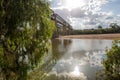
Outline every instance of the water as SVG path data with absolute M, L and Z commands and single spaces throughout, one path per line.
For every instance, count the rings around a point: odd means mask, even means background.
M 105 50 L 108 49 L 110 49 L 112 45 L 112 40 L 102 40 L 84 39 L 56 39 L 52 41 L 52 53 L 50 53 L 45 63 L 47 64 L 43 66 L 47 67 L 44 69 L 43 70 L 47 73 L 49 73 L 45 79 L 46 80 L 96 80 L 96 74 L 99 70 L 103 70 L 103 65 L 101 64 L 102 60 L 106 58 L 105 54 Z

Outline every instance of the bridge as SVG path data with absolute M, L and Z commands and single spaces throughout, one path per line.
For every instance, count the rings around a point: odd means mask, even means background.
M 70 35 L 72 30 L 73 30 L 71 25 L 67 22 L 60 16 L 52 10 L 53 15 L 52 13 L 51 18 L 51 20 L 55 21 L 56 28 L 54 33 L 53 37 L 58 37 L 62 35 Z

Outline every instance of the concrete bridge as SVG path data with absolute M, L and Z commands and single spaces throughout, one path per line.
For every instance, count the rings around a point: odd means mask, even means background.
M 63 18 L 53 11 L 52 10 L 53 14 L 51 16 L 51 20 L 54 20 L 55 22 L 56 27 L 53 37 L 57 37 L 65 35 L 70 35 L 72 30 L 73 30 L 71 25 L 63 19 Z

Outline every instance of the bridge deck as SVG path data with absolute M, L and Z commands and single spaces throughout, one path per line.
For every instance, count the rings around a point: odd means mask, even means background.
M 56 29 L 54 35 L 59 35 L 57 36 L 62 35 L 70 35 L 71 31 L 73 30 L 71 25 L 60 16 L 56 13 L 53 11 L 52 10 L 53 14 L 51 15 L 51 19 L 55 21 L 55 24 L 57 28 Z

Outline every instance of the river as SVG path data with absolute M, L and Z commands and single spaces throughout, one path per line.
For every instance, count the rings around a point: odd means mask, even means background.
M 106 49 L 110 49 L 112 45 L 112 40 L 107 40 L 89 39 L 56 39 L 52 41 L 52 51 L 49 55 L 49 58 L 45 58 L 48 60 L 46 60 L 48 67 L 47 65 L 46 70 L 49 69 L 47 73 L 48 73 L 46 80 L 96 80 L 96 73 L 100 71 L 98 70 L 102 70 L 104 69 L 102 63 L 101 65 L 102 60 L 106 58 L 105 53 L 106 53 L 105 51 Z

